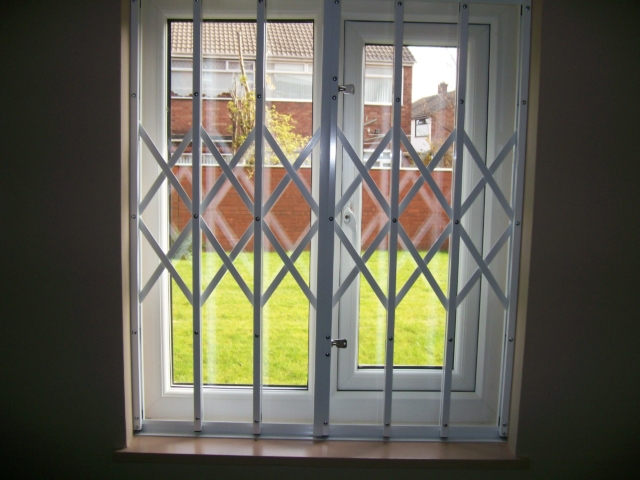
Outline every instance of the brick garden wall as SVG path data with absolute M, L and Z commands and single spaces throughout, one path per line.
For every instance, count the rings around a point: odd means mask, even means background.
M 225 250 L 230 251 L 253 220 L 252 215 L 228 181 L 227 181 L 205 213 L 204 218 Z M 423 186 L 400 217 L 400 222 L 420 250 L 427 250 L 450 221 L 427 186 Z M 306 231 L 310 223 L 311 210 L 295 185 L 290 183 L 265 219 L 285 250 L 291 250 Z M 367 248 L 385 222 L 386 216 L 365 187 L 362 216 L 358 221 L 362 228 L 362 238 L 363 248 Z M 190 213 L 172 188 L 171 199 L 171 220 L 174 227 L 182 230 L 190 218 Z M 283 167 L 270 167 L 265 169 L 265 195 L 270 194 L 286 173 Z M 400 198 L 402 199 L 420 176 L 417 170 L 400 170 Z M 451 171 L 434 171 L 433 178 L 450 202 L 451 186 Z M 203 167 L 203 195 L 208 192 L 221 173 L 219 167 Z M 187 192 L 191 192 L 191 167 L 183 166 L 172 169 Z M 383 193 L 388 191 L 390 170 L 371 170 L 372 177 Z M 248 169 L 235 169 L 239 180 L 251 195 L 253 188 L 253 180 Z M 310 189 L 311 183 L 311 169 L 304 168 L 299 171 L 301 177 Z M 265 241 L 265 250 L 271 250 L 269 243 Z M 254 244 L 250 241 L 246 248 L 251 249 Z M 444 242 L 443 249 L 448 248 L 448 242 Z M 386 243 L 382 243 L 382 248 L 386 248 Z

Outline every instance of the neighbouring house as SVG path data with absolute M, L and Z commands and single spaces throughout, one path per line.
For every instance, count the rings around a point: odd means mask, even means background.
M 202 91 L 203 126 L 226 159 L 232 158 L 229 108 L 230 92 L 241 75 L 240 52 L 249 87 L 253 89 L 256 67 L 256 24 L 251 22 L 205 22 L 203 26 L 203 68 Z M 295 133 L 304 137 L 312 136 L 313 87 L 313 66 L 314 25 L 310 22 L 271 22 L 267 28 L 266 101 L 280 113 L 291 116 Z M 391 127 L 393 98 L 393 47 L 388 45 L 367 45 L 365 49 L 364 84 L 363 160 L 367 159 Z M 193 65 L 192 22 L 175 21 L 170 24 L 171 39 L 170 108 L 170 127 L 172 148 L 176 148 L 192 125 L 192 81 Z M 253 217 L 228 181 L 203 215 L 224 249 L 232 250 Z M 279 242 L 290 251 L 309 227 L 310 209 L 297 187 L 289 185 L 270 211 L 269 221 Z M 449 221 L 447 215 L 435 206 L 437 201 L 430 192 L 425 192 L 408 205 L 402 217 L 404 227 L 421 249 L 428 249 Z M 404 132 L 410 132 L 412 120 L 412 75 L 415 58 L 405 46 L 402 58 L 403 64 L 401 125 Z M 370 194 L 363 194 L 362 217 L 362 247 L 366 248 L 385 224 L 375 199 Z M 191 212 L 173 188 L 171 194 L 171 225 L 176 235 L 191 218 Z M 201 164 L 206 167 L 202 175 L 202 192 L 208 192 L 222 173 L 212 155 L 204 150 Z M 391 149 L 389 144 L 370 173 L 378 185 L 389 185 Z M 186 192 L 191 190 L 191 152 L 189 146 L 173 170 Z M 265 171 L 264 192 L 269 195 L 287 172 L 278 165 L 273 165 Z M 420 172 L 409 169 L 402 172 L 402 194 L 417 181 Z M 238 168 L 235 172 L 239 181 L 248 192 L 253 189 L 250 169 Z M 450 172 L 439 172 L 435 178 L 446 196 L 450 196 Z M 297 173 L 306 185 L 311 186 L 311 168 L 301 168 Z M 273 248 L 267 241 L 264 248 L 268 251 Z M 251 239 L 244 248 L 252 249 Z M 409 162 L 405 159 L 402 166 L 409 166 Z
M 225 157 L 231 157 L 228 104 L 231 90 L 241 74 L 240 61 L 241 49 L 245 73 L 250 87 L 253 87 L 256 55 L 256 24 L 252 22 L 205 22 L 203 28 L 203 124 Z M 314 26 L 312 22 L 269 22 L 267 30 L 266 100 L 281 114 L 291 115 L 295 133 L 306 137 L 312 135 Z M 364 158 L 374 149 L 380 130 L 389 128 L 391 119 L 393 46 L 368 45 L 366 49 L 365 82 L 365 119 Z M 171 23 L 171 70 L 170 81 L 171 103 L 171 139 L 173 146 L 177 146 L 191 126 L 192 117 L 191 106 L 193 61 L 192 22 L 175 21 Z M 415 60 L 406 46 L 403 50 L 403 105 L 411 105 L 412 68 Z M 407 107 L 402 109 L 402 124 L 404 131 L 410 132 L 411 113 Z M 179 164 L 190 164 L 188 151 Z M 202 159 L 205 165 L 214 160 L 206 156 Z
M 418 99 L 412 104 L 411 123 L 411 143 L 419 154 L 428 152 L 433 148 L 437 148 L 444 143 L 454 128 L 455 118 L 455 107 L 456 91 L 448 91 L 448 84 L 442 81 L 438 86 L 438 94 Z M 452 165 L 443 165 L 449 167 Z

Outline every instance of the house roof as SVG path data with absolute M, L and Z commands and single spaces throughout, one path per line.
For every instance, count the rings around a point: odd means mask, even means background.
M 381 45 L 367 45 L 365 49 L 366 57 L 366 61 L 382 61 L 393 62 L 393 46 Z M 407 47 L 403 47 L 402 56 L 403 63 L 414 63 L 417 62 Z
M 455 106 L 456 96 L 456 91 L 451 91 L 421 98 L 412 103 L 412 112 L 411 117 L 412 119 L 429 117 L 441 110 L 446 108 Z
M 204 56 L 229 55 L 238 55 L 238 31 L 242 37 L 243 53 L 251 58 L 256 56 L 256 22 L 203 22 L 203 52 Z M 302 58 L 313 58 L 313 22 L 274 22 L 268 24 L 267 35 L 267 46 L 269 55 L 281 57 Z M 192 22 L 171 22 L 171 53 L 176 55 L 193 53 L 193 31 Z M 392 62 L 393 46 L 372 45 L 366 49 L 367 60 Z M 403 47 L 403 62 L 408 63 L 416 62 L 407 47 Z

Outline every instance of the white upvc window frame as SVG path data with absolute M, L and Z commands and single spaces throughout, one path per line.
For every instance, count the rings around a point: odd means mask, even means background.
M 133 364 L 139 375 L 143 372 L 145 387 L 139 398 L 145 403 L 133 411 L 135 415 L 143 410 L 147 433 L 167 431 L 183 432 L 184 422 L 193 422 L 193 388 L 171 385 L 170 300 L 160 292 L 168 290 L 169 277 L 164 273 L 148 296 L 150 306 L 141 318 L 160 320 L 160 329 L 143 319 L 139 329 L 145 333 L 145 348 L 138 352 L 141 364 Z M 189 0 L 146 0 L 140 26 L 145 32 L 140 45 L 145 54 L 139 67 L 141 72 L 140 92 L 166 92 L 167 44 L 166 26 L 169 19 L 191 19 L 193 3 Z M 264 388 L 263 422 L 276 424 L 272 432 L 297 432 L 302 435 L 309 435 L 308 425 L 313 422 L 314 330 L 311 326 L 315 320 L 311 317 L 309 333 L 309 386 L 308 390 Z M 372 430 L 352 425 L 377 423 L 380 419 L 380 395 L 372 392 L 339 390 L 338 354 L 331 361 L 336 374 L 331 377 L 331 422 L 345 437 L 366 437 Z M 237 422 L 252 424 L 251 390 L 241 387 L 205 387 L 203 408 L 209 414 L 203 421 L 233 424 Z M 426 409 L 424 403 L 438 403 L 441 394 L 428 390 L 394 392 L 393 419 L 399 425 L 435 425 L 437 429 L 418 435 L 425 439 L 438 430 L 438 408 Z M 451 423 L 486 424 L 487 415 L 477 388 L 475 392 L 452 393 Z M 143 93 L 140 112 L 146 131 L 157 146 L 166 145 L 166 94 L 153 95 L 157 100 L 145 103 Z M 302 6 L 293 0 L 281 0 L 280 4 L 296 5 L 281 18 L 314 21 L 314 38 L 322 38 L 323 12 L 310 2 Z M 224 8 L 216 11 L 216 19 L 245 20 L 251 8 L 255 9 L 255 2 L 246 0 L 220 1 Z M 314 75 L 313 102 L 321 102 L 322 46 L 316 43 L 313 69 Z M 167 246 L 168 239 L 162 232 L 162 223 L 167 214 L 166 199 L 151 208 L 156 219 L 149 226 L 156 229 L 160 243 Z M 491 437 L 497 430 L 494 426 L 470 433 L 463 429 L 458 430 L 460 438 Z M 156 179 L 157 169 L 146 172 L 143 167 L 139 175 L 145 192 L 145 177 Z M 320 109 L 314 109 L 313 130 L 320 125 Z M 341 21 L 358 20 L 358 16 L 346 10 Z M 506 335 L 512 337 L 516 322 L 510 321 Z M 301 425 L 288 429 L 277 425 L 288 423 Z M 229 435 L 245 431 L 229 426 Z M 334 335 L 344 326 L 334 321 Z M 499 18 L 488 15 L 486 22 L 499 22 Z M 141 429 L 142 419 L 135 416 L 137 429 Z M 489 68 L 493 75 L 499 67 L 493 63 Z M 176 420 L 171 428 L 164 420 Z M 312 243 L 312 250 L 317 247 L 317 236 Z M 311 278 L 317 265 L 312 261 Z M 512 348 L 504 353 L 508 357 L 513 355 Z M 339 424 L 352 426 L 342 431 Z M 500 435 L 506 435 L 506 428 L 500 428 Z M 313 192 L 319 187 L 314 179 Z M 375 20 L 375 15 L 369 14 L 368 20 Z M 277 16 L 270 16 L 268 20 L 277 20 Z M 132 82 L 132 90 L 136 92 L 137 88 Z M 341 69 L 345 62 L 341 55 Z M 488 158 L 493 153 L 489 147 Z M 204 15 L 209 15 L 205 6 Z M 451 19 L 438 19 L 447 22 Z

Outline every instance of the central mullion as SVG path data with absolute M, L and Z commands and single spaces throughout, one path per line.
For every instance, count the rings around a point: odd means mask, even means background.
M 337 135 L 338 55 L 340 37 L 339 28 L 341 4 L 332 0 L 324 0 L 324 14 L 322 58 L 322 92 L 319 185 L 318 236 L 317 298 L 315 342 L 314 413 L 313 436 L 329 436 L 329 423 L 331 358 L 331 341 L 333 305 L 334 224 Z
M 254 242 L 253 323 L 254 338 L 253 347 L 253 434 L 257 435 L 261 433 L 262 415 L 263 357 L 262 312 L 262 303 L 263 243 L 262 224 L 264 220 L 262 212 L 263 206 L 263 172 L 264 156 L 265 102 L 264 93 L 265 89 L 266 43 L 266 0 L 258 0 L 257 13 L 257 22 L 255 92 L 256 96 L 255 103 L 255 132 L 254 207 Z
M 202 319 L 201 296 L 202 233 L 200 223 L 201 211 L 201 158 L 202 140 L 200 129 L 202 121 L 202 9 L 200 1 L 194 0 L 193 7 L 193 85 L 192 112 L 193 137 L 192 144 L 192 246 L 192 281 L 193 333 L 193 381 L 194 403 L 194 431 L 202 431 L 203 415 L 203 379 L 202 356 Z
M 404 31 L 404 11 L 403 2 L 396 2 L 395 8 L 394 29 L 393 74 L 393 126 L 391 164 L 391 179 L 388 215 L 391 220 L 389 235 L 388 250 L 387 330 L 385 364 L 384 371 L 384 422 L 383 437 L 389 437 L 391 429 L 391 416 L 393 381 L 394 349 L 394 339 L 396 304 L 396 281 L 397 259 L 399 187 L 399 176 L 401 157 L 400 147 L 401 143 L 401 123 L 403 68 L 402 56 Z
M 450 411 L 452 380 L 453 359 L 456 335 L 456 327 L 459 266 L 462 222 L 461 224 L 462 187 L 463 165 L 463 152 L 466 133 L 464 128 L 465 118 L 465 102 L 467 75 L 468 38 L 468 27 L 469 13 L 467 4 L 461 4 L 460 9 L 458 31 L 457 88 L 456 123 L 455 131 L 456 135 L 456 154 L 453 168 L 452 201 L 452 217 L 453 225 L 450 243 L 449 284 L 447 317 L 445 339 L 445 345 L 441 391 L 440 418 L 440 437 L 445 438 L 449 436 Z

